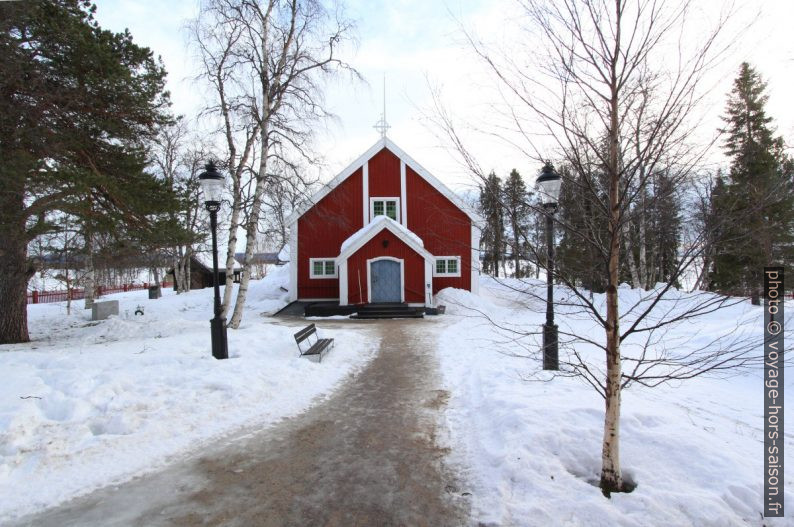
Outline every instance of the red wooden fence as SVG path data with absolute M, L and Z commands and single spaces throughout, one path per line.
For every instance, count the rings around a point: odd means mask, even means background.
M 54 291 L 36 291 L 28 292 L 27 299 L 27 304 L 32 304 L 58 302 L 68 301 L 70 294 L 73 301 L 85 298 L 85 289 L 73 289 L 70 291 L 66 290 Z M 97 286 L 95 296 L 99 297 L 108 294 L 148 289 L 149 285 L 147 282 L 142 284 L 126 284 L 119 286 Z M 161 287 L 170 287 L 174 284 L 170 282 L 162 282 Z

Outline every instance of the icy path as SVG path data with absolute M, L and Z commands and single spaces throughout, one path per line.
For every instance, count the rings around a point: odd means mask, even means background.
M 22 519 L 21 525 L 55 526 L 68 525 L 336 525 L 464 525 L 470 508 L 455 477 L 444 461 L 448 450 L 439 444 L 439 436 L 446 433 L 438 427 L 448 394 L 440 389 L 435 340 L 445 322 L 440 319 L 359 323 L 362 331 L 381 334 L 381 345 L 378 355 L 354 379 L 305 413 L 260 433 L 249 433 L 168 469 L 114 488 L 102 490 L 45 513 Z M 353 322 L 342 322 L 340 326 L 351 327 Z

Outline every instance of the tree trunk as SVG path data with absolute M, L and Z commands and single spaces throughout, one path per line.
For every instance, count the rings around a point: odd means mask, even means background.
M 27 284 L 34 271 L 27 262 L 27 250 L 25 242 L 12 238 L 4 241 L 0 250 L 0 299 L 2 299 L 2 309 L 0 309 L 0 344 L 20 343 L 29 341 L 29 336 L 27 322 Z
M 641 275 L 637 267 L 633 252 L 633 244 L 631 238 L 631 234 L 629 226 L 627 222 L 622 231 L 626 241 L 626 256 L 632 280 L 632 285 L 634 288 L 638 288 L 642 287 L 640 277 Z
M 184 251 L 182 246 L 176 246 L 174 251 L 172 260 L 174 283 L 174 289 L 177 294 L 180 294 L 182 291 L 181 287 L 183 282 L 182 273 L 183 273 L 183 269 L 181 265 Z
M 614 326 L 607 329 L 607 372 L 605 396 L 605 423 L 603 436 L 601 481 L 600 485 L 603 493 L 608 497 L 611 492 L 621 492 L 623 488 L 619 449 L 620 444 L 621 376 L 621 362 L 617 326 L 617 311 L 618 305 L 616 288 L 611 283 L 607 289 L 607 309 L 608 319 Z M 610 261 L 610 271 L 613 266 Z
M 153 274 L 154 282 L 156 285 L 158 289 L 158 297 L 162 294 L 161 287 L 160 275 L 159 271 L 159 267 L 156 265 L 151 269 L 153 270 Z
M 606 319 L 606 367 L 607 371 L 605 387 L 605 420 L 602 450 L 602 466 L 600 486 L 605 496 L 609 496 L 611 492 L 623 491 L 623 485 L 619 452 L 620 437 L 619 433 L 621 394 L 621 369 L 618 296 L 620 243 L 620 215 L 619 190 L 620 184 L 619 173 L 619 123 L 618 119 L 619 105 L 615 62 L 612 67 L 612 89 L 610 105 L 610 121 L 608 142 L 609 206 L 609 230 L 610 240 L 608 266 L 609 282 L 606 289 L 607 314 Z M 618 25 L 616 41 L 620 43 L 620 33 Z
M 237 229 L 239 221 L 241 203 L 237 202 L 232 204 L 232 212 L 228 231 L 229 237 L 227 246 L 226 263 L 225 267 L 226 271 L 226 276 L 222 301 L 221 317 L 225 318 L 227 316 L 232 300 L 235 259 L 235 254 L 237 242 Z M 239 198 L 233 198 L 234 202 Z
M 93 259 L 93 248 L 92 237 L 90 231 L 86 230 L 85 241 L 85 271 L 84 288 L 85 292 L 84 299 L 84 309 L 91 309 L 95 299 L 95 289 L 96 285 L 94 264 Z
M 646 245 L 646 216 L 648 213 L 646 205 L 646 195 L 644 191 L 642 193 L 641 210 L 641 214 L 639 217 L 639 267 L 640 287 L 647 290 L 651 287 L 650 280 L 650 274 L 648 271 Z
M 192 248 L 188 247 L 185 252 L 180 263 L 182 270 L 182 283 L 180 287 L 184 292 L 189 292 L 191 288 L 191 260 L 193 252 Z
M 515 274 L 515 278 L 521 278 L 520 261 L 520 237 L 519 235 L 517 221 L 514 213 L 512 222 L 513 232 L 513 237 L 514 249 L 513 247 L 515 268 L 514 270 Z
M 695 291 L 701 290 L 702 291 L 708 291 L 710 283 L 709 280 L 709 275 L 711 264 L 711 259 L 709 254 L 710 250 L 709 248 L 704 249 L 703 266 L 698 277 L 696 282 L 692 290 Z
M 256 239 L 261 209 L 267 177 L 266 172 L 269 147 L 267 132 L 267 127 L 263 126 L 261 130 L 261 150 L 259 171 L 257 175 L 255 191 L 246 227 L 246 244 L 240 283 L 232 316 L 228 324 L 232 329 L 238 329 L 241 322 L 250 279 L 252 257 L 256 243 Z M 229 279 L 227 275 L 227 290 Z
M 69 265 L 67 256 L 67 267 L 65 270 L 65 282 L 67 293 L 67 302 L 66 307 L 67 315 L 71 315 L 72 293 L 72 289 L 68 266 Z

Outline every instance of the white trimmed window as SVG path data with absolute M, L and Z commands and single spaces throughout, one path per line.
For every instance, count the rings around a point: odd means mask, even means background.
M 433 273 L 434 276 L 445 277 L 461 277 L 460 260 L 460 256 L 442 256 L 435 258 L 435 263 Z
M 310 278 L 315 279 L 325 279 L 336 278 L 338 277 L 336 264 L 335 263 L 335 259 L 319 258 L 310 258 Z
M 382 198 L 370 198 L 370 216 L 371 220 L 375 219 L 378 216 L 385 215 L 397 222 L 399 222 L 400 206 L 400 197 L 386 198 Z

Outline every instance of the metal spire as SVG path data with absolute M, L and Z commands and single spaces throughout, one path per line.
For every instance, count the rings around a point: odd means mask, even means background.
M 383 111 L 381 115 L 380 120 L 375 123 L 374 127 L 380 134 L 384 139 L 390 126 L 386 120 L 386 99 L 385 76 L 384 72 L 383 83 Z

